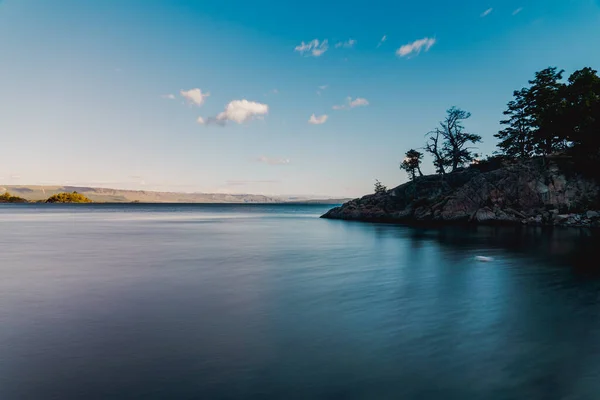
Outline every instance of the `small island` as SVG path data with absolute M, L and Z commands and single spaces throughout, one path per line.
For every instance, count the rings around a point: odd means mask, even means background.
M 92 200 L 83 195 L 76 192 L 69 193 L 65 192 L 56 194 L 48 198 L 45 202 L 48 203 L 92 203 Z
M 35 201 L 31 201 L 24 198 L 12 195 L 10 192 L 7 191 L 0 196 L 0 203 L 92 203 L 92 200 L 83 195 L 76 192 L 69 193 L 65 192 L 59 193 L 51 196 L 45 200 Z
M 4 194 L 0 195 L 0 203 L 25 203 L 29 202 L 26 199 L 16 196 L 11 195 L 7 190 Z
M 408 173 L 410 181 L 389 191 L 379 180 L 375 184 L 375 193 L 346 203 L 327 212 L 322 218 L 395 223 L 454 223 L 511 224 L 600 227 L 600 170 L 600 78 L 595 70 L 586 68 L 576 71 L 564 83 L 563 72 L 552 67 L 537 72 L 529 87 L 514 91 L 512 99 L 503 113 L 506 118 L 499 122 L 505 127 L 494 135 L 499 140 L 496 154 L 482 158 L 477 154 L 474 146 L 481 141 L 481 136 L 467 131 L 463 124 L 472 114 L 455 107 L 449 109 L 445 118 L 434 130 L 428 133 L 426 143 L 420 150 L 409 149 L 399 167 Z M 424 152 L 432 157 L 436 175 L 424 176 L 420 169 Z

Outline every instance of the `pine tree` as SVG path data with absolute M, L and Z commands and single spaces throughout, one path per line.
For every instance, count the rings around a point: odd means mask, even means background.
M 497 146 L 501 149 L 500 153 L 510 157 L 527 158 L 531 156 L 534 150 L 533 141 L 533 122 L 532 117 L 529 113 L 527 99 L 529 95 L 526 88 L 513 92 L 514 99 L 507 104 L 508 109 L 503 112 L 508 118 L 499 122 L 503 125 L 509 125 L 494 136 L 500 140 Z
M 407 151 L 405 155 L 406 156 L 400 165 L 400 168 L 408 173 L 411 180 L 415 180 L 418 172 L 419 176 L 423 176 L 422 172 L 420 168 L 421 161 L 423 154 L 418 151 L 412 149 Z

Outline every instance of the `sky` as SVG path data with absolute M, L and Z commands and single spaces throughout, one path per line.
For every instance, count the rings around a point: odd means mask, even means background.
M 550 0 L 380 1 L 254 0 L 250 1 L 136 0 L 0 0 L 0 185 L 77 185 L 165 191 L 307 195 L 354 197 L 372 192 L 375 178 L 391 188 L 408 180 L 398 167 L 407 149 L 423 147 L 426 133 L 436 127 L 449 107 L 457 106 L 473 113 L 465 124 L 468 130 L 484 137 L 478 151 L 484 155 L 493 153 L 500 119 L 513 91 L 526 85 L 536 71 L 554 65 L 570 73 L 587 65 L 600 70 L 600 0 Z M 431 158 L 424 158 L 423 171 L 432 173 Z

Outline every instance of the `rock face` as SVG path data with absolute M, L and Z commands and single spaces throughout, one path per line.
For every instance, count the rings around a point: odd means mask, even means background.
M 426 176 L 392 189 L 386 193 L 369 195 L 351 201 L 326 213 L 322 218 L 384 222 L 415 223 L 419 222 L 441 223 L 519 224 L 579 226 L 600 226 L 600 203 L 600 189 L 597 182 L 572 172 L 564 162 L 559 166 L 558 161 L 550 161 L 545 167 L 540 159 L 503 165 L 501 168 L 486 172 L 472 168 L 446 175 L 444 179 L 439 176 Z

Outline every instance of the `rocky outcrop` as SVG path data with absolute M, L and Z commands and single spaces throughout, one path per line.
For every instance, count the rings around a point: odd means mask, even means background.
M 545 164 L 540 159 L 503 165 L 495 170 L 485 171 L 473 167 L 447 175 L 443 179 L 439 176 L 426 176 L 397 187 L 385 193 L 369 195 L 349 202 L 326 213 L 322 218 L 384 222 L 415 223 L 453 223 L 509 224 L 584 226 L 600 226 L 600 203 L 600 189 L 596 181 L 570 171 L 568 161 L 550 161 Z

